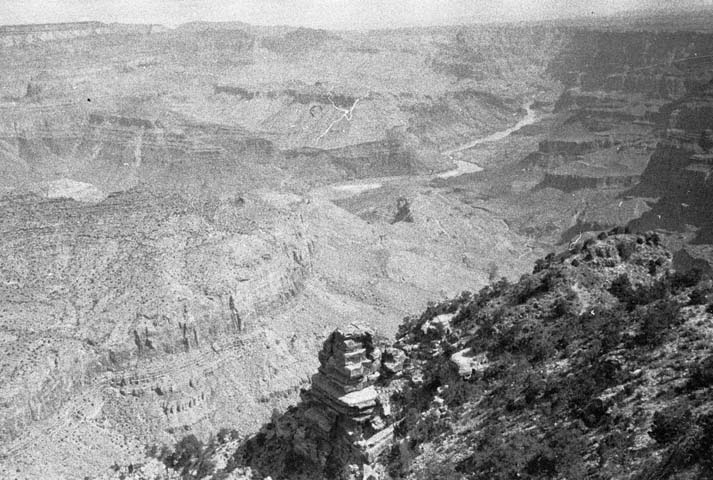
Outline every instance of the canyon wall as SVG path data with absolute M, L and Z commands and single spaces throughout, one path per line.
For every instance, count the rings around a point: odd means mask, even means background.
M 713 223 L 710 218 L 710 212 L 713 207 L 713 182 L 710 177 L 713 172 L 713 82 L 706 87 L 672 104 L 667 110 L 669 114 L 664 136 L 654 152 L 646 169 L 643 173 L 641 184 L 633 192 L 640 195 L 659 197 L 651 213 L 631 223 L 637 228 L 644 228 L 659 224 L 678 230 L 684 229 L 687 223 L 699 228 L 695 242 L 708 243 L 713 239 Z
M 429 306 L 422 314 L 405 318 L 394 343 L 380 338 L 367 328 L 354 325 L 331 332 L 318 354 L 319 367 L 309 386 L 301 389 L 301 401 L 280 414 L 276 412 L 258 433 L 245 440 L 218 441 L 197 449 L 207 474 L 239 479 L 266 478 L 347 480 L 391 478 L 598 478 L 604 472 L 611 477 L 705 477 L 709 469 L 711 357 L 707 349 L 713 292 L 710 279 L 695 272 L 672 272 L 673 255 L 662 246 L 656 233 L 628 235 L 617 229 L 572 244 L 567 250 L 536 261 L 532 274 L 524 274 L 518 282 L 498 281 L 477 293 L 463 292 L 459 297 Z M 159 457 L 168 468 L 158 478 L 170 478 L 181 444 Z M 185 462 L 177 467 L 188 473 L 197 463 Z
M 538 184 L 538 188 L 555 188 L 569 193 L 577 190 L 586 189 L 601 189 L 628 188 L 634 186 L 639 182 L 640 176 L 636 175 L 626 176 L 609 176 L 605 175 L 599 176 L 592 176 L 568 174 L 546 173 L 544 179 Z
M 266 332 L 256 326 L 257 320 L 285 304 L 301 291 L 310 269 L 314 244 L 307 235 L 298 209 L 279 210 L 254 197 L 231 200 L 192 201 L 181 196 L 134 191 L 112 195 L 99 204 L 84 204 L 67 199 L 47 200 L 33 196 L 4 198 L 1 206 L 6 245 L 0 267 L 4 295 L 0 317 L 5 349 L 2 362 L 3 377 L 0 434 L 6 456 L 25 456 L 59 431 L 64 435 L 81 428 L 82 418 L 104 415 L 114 434 L 92 433 L 100 443 L 118 455 L 128 454 L 112 436 L 129 435 L 148 440 L 186 426 L 214 425 L 216 409 L 227 415 L 246 404 L 259 404 L 260 389 L 226 390 L 222 384 L 258 381 L 266 352 L 254 346 L 265 343 Z
M 708 33 L 639 31 L 635 32 L 595 31 L 582 29 L 571 31 L 562 53 L 554 58 L 548 68 L 549 73 L 568 87 L 580 87 L 585 91 L 601 90 L 628 93 L 641 93 L 653 98 L 676 99 L 704 84 L 710 79 L 710 69 L 713 59 L 710 54 L 713 46 L 713 37 Z
M 50 42 L 68 40 L 84 37 L 116 33 L 125 34 L 147 34 L 165 31 L 165 28 L 158 25 L 132 25 L 106 24 L 99 22 L 91 22 L 81 22 L 46 24 L 18 25 L 8 25 L 0 26 L 0 46 L 7 48 L 14 47 L 20 47 L 41 42 Z

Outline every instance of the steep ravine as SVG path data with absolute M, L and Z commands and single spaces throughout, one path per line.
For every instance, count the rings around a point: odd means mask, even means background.
M 255 435 L 242 440 L 225 435 L 205 446 L 189 438 L 132 471 L 120 471 L 129 480 L 151 474 L 163 479 L 179 473 L 185 478 L 288 479 L 494 478 L 677 479 L 710 478 L 712 449 L 710 352 L 713 281 L 696 271 L 671 272 L 671 254 L 661 247 L 657 234 L 623 235 L 618 229 L 573 246 L 568 251 L 537 261 L 533 273 L 512 284 L 503 280 L 474 293 L 465 292 L 457 298 L 430 306 L 422 315 L 406 318 L 393 344 L 361 325 L 338 329 L 327 338 L 319 355 L 320 366 L 298 404 L 277 415 Z

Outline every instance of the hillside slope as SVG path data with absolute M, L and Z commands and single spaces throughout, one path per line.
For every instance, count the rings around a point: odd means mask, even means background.
M 712 478 L 713 421 L 710 399 L 713 282 L 696 271 L 677 273 L 670 270 L 671 258 L 655 234 L 631 235 L 614 231 L 537 262 L 533 273 L 512 284 L 504 280 L 473 294 L 465 292 L 456 299 L 430 306 L 421 316 L 406 318 L 393 345 L 359 325 L 340 329 L 328 337 L 319 355 L 320 367 L 300 403 L 274 418 L 256 435 L 242 442 L 223 434 L 205 449 L 194 438 L 156 456 L 169 467 L 160 475 L 181 475 L 185 478 L 346 478 L 547 479 L 551 478 L 610 479 Z M 126 478 L 139 478 L 161 465 L 153 459 Z

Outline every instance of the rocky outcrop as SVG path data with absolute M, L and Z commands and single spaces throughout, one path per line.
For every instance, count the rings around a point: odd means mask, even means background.
M 367 463 L 375 459 L 384 443 L 392 429 L 387 428 L 384 409 L 374 384 L 379 377 L 381 352 L 375 344 L 373 332 L 362 327 L 354 327 L 335 331 L 326 341 L 319 355 L 320 365 L 319 372 L 312 379 L 312 387 L 303 393 L 302 399 L 307 410 L 305 414 L 311 423 L 318 442 L 336 439 L 332 452 L 318 463 L 326 466 L 326 458 L 335 454 L 344 464 Z M 304 438 L 296 438 L 296 448 L 310 458 L 309 442 L 307 433 Z
M 310 388 L 302 391 L 300 403 L 265 427 L 255 438 L 246 444 L 242 461 L 259 468 L 262 472 L 281 477 L 294 473 L 307 475 L 310 471 L 314 478 L 353 479 L 367 478 L 380 455 L 392 444 L 394 425 L 388 397 L 377 383 L 380 378 L 382 352 L 373 331 L 365 327 L 353 325 L 347 328 L 336 330 L 327 338 L 319 355 L 320 366 L 318 373 L 313 376 Z M 389 354 L 387 371 L 391 374 L 399 371 L 403 363 L 403 355 L 392 348 Z M 278 452 L 284 459 L 296 454 L 300 462 L 291 462 L 291 466 L 300 465 L 296 472 L 289 472 L 289 466 L 269 457 L 270 452 Z
M 393 344 L 388 348 L 368 330 L 356 326 L 331 333 L 319 354 L 320 366 L 301 402 L 273 420 L 239 448 L 228 465 L 209 471 L 215 475 L 242 474 L 248 466 L 252 475 L 291 479 L 492 478 L 618 478 L 706 478 L 711 450 L 711 359 L 706 348 L 711 336 L 709 322 L 713 308 L 713 282 L 698 272 L 671 272 L 672 255 L 662 247 L 657 234 L 629 235 L 615 229 L 570 245 L 567 251 L 538 260 L 532 273 L 511 284 L 504 279 L 475 294 L 464 292 L 460 297 L 430 306 L 421 316 L 406 317 Z
M 638 183 L 640 179 L 640 175 L 609 175 L 597 176 L 553 173 L 547 172 L 542 181 L 538 184 L 536 188 L 553 188 L 567 192 L 571 192 L 583 189 L 630 188 Z
M 595 151 L 598 149 L 607 148 L 612 145 L 611 139 L 607 137 L 579 140 L 566 140 L 550 139 L 544 140 L 539 143 L 538 151 L 544 154 L 550 154 L 581 155 Z
M 291 102 L 303 105 L 311 105 L 320 108 L 331 106 L 333 104 L 341 108 L 349 108 L 357 101 L 357 97 L 347 94 L 335 92 L 325 93 L 324 87 L 315 86 L 311 87 L 306 86 L 300 90 L 291 88 L 279 90 L 254 90 L 239 86 L 223 85 L 214 85 L 214 94 L 225 94 L 237 97 L 242 100 L 265 99 L 274 99 L 282 97 L 290 98 Z M 361 100 L 369 99 L 376 94 L 371 94 L 367 97 Z

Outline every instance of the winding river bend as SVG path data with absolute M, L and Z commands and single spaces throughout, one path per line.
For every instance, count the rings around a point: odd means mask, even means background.
M 538 119 L 537 113 L 531 108 L 535 101 L 531 101 L 524 106 L 527 114 L 513 126 L 501 131 L 496 132 L 488 136 L 475 139 L 471 141 L 448 150 L 441 152 L 445 155 L 451 155 L 455 153 L 469 149 L 481 144 L 488 143 L 501 140 L 523 127 L 535 123 Z
M 533 100 L 523 106 L 527 114 L 515 124 L 507 129 L 499 131 L 485 137 L 478 138 L 449 150 L 443 151 L 443 155 L 449 156 L 455 153 L 469 149 L 481 144 L 502 140 L 514 132 L 527 125 L 531 125 L 539 120 L 537 113 L 532 108 Z M 328 198 L 344 198 L 360 194 L 366 191 L 383 187 L 383 182 L 389 180 L 382 178 L 373 178 L 366 180 L 322 187 L 316 189 L 311 193 Z M 456 167 L 450 170 L 433 175 L 428 178 L 451 178 L 470 173 L 480 172 L 484 169 L 475 163 L 453 158 Z
M 532 108 L 534 102 L 532 101 L 523 106 L 526 110 L 526 115 L 514 125 L 504 130 L 496 132 L 488 136 L 475 139 L 452 149 L 442 152 L 443 155 L 449 156 L 455 153 L 469 149 L 482 144 L 498 141 L 504 139 L 512 133 L 527 125 L 533 124 L 539 119 L 536 113 Z M 470 173 L 478 172 L 484 169 L 475 163 L 462 160 L 453 160 L 456 164 L 456 168 L 450 170 L 436 175 L 439 178 L 450 178 Z

